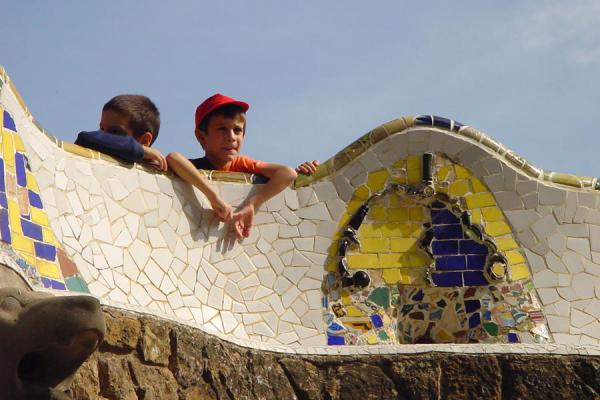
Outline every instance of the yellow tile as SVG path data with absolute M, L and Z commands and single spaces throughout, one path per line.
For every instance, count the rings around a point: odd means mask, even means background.
M 336 272 L 338 269 L 338 262 L 336 258 L 334 258 L 330 257 L 329 261 L 327 262 L 326 269 L 327 272 Z
M 60 247 L 60 246 L 51 228 L 47 227 L 42 227 L 42 229 L 43 239 L 45 243 L 54 245 L 58 247 Z
M 48 262 L 38 259 L 36 264 L 39 271 L 41 275 L 55 279 L 63 280 L 61 275 L 57 264 Z
M 15 155 L 13 143 L 13 134 L 7 131 L 3 131 L 3 138 L 2 143 L 4 159 L 5 166 L 8 165 L 14 168 L 15 162 Z
M 389 254 L 380 254 L 380 264 L 381 268 L 397 268 L 410 267 L 423 266 L 421 265 L 415 265 L 415 259 L 411 258 L 412 254 L 402 253 L 391 253 Z
M 412 267 L 423 267 L 427 266 L 432 262 L 429 258 L 424 252 L 420 251 L 415 251 L 417 252 L 412 253 L 409 255 L 410 259 L 410 263 Z
M 505 255 L 507 257 L 509 265 L 514 265 L 518 264 L 525 263 L 525 260 L 522 254 L 518 250 L 514 250 L 512 251 L 506 252 Z
M 489 193 L 485 192 L 483 193 L 473 194 L 464 197 L 466 202 L 467 208 L 472 209 L 485 207 L 490 206 L 494 206 L 496 205 L 494 197 Z
M 346 211 L 346 213 L 350 216 L 354 215 L 354 214 L 360 207 L 364 202 L 365 201 L 353 199 L 348 204 Z
M 407 252 L 415 250 L 418 246 L 417 239 L 413 238 L 390 238 L 390 244 L 391 250 L 395 252 Z
M 437 172 L 437 176 L 439 181 L 445 181 L 448 177 L 449 174 L 452 170 L 452 166 L 448 165 L 446 165 L 439 168 L 438 168 Z
M 480 209 L 473 209 L 475 210 L 471 210 L 471 222 L 475 224 L 482 224 L 482 215 Z
M 46 212 L 43 210 L 33 207 L 30 208 L 31 221 L 40 225 L 45 226 L 49 226 L 49 221 Z
M 11 230 L 19 235 L 22 234 L 22 231 L 20 219 L 20 211 L 19 204 L 15 200 L 8 198 L 8 203 L 9 219 Z
M 23 142 L 20 136 L 21 135 L 15 135 L 13 139 L 14 139 L 15 151 L 18 151 L 23 153 L 26 152 Z
M 361 241 L 360 251 L 363 253 L 370 253 L 387 252 L 390 248 L 389 239 L 385 238 L 368 238 Z
M 465 168 L 460 165 L 455 165 L 455 178 L 458 179 L 467 178 L 471 176 L 471 173 Z
M 486 224 L 485 229 L 486 233 L 492 236 L 496 236 L 503 235 L 509 233 L 511 233 L 511 230 L 509 226 L 503 221 L 495 221 L 497 222 L 493 222 Z
M 388 224 L 367 224 L 363 223 L 360 227 L 358 233 L 359 231 L 359 235 L 361 238 L 378 237 L 382 237 L 382 227 Z
M 378 256 L 375 254 L 351 254 L 346 257 L 349 268 L 355 269 L 368 268 L 377 268 L 379 263 Z
M 39 188 L 36 180 L 34 176 L 29 172 L 26 173 L 27 188 L 37 193 L 39 193 Z
M 32 240 L 23 236 L 19 234 L 14 234 L 13 231 L 12 240 L 12 245 L 13 249 L 29 254 L 34 254 L 34 245 Z
M 422 207 L 414 207 L 409 209 L 410 220 L 416 222 L 421 222 L 424 220 L 424 216 L 423 209 Z
M 381 232 L 384 237 L 404 237 L 413 235 L 414 230 L 419 230 L 420 226 L 416 224 L 389 222 L 381 225 Z
M 497 238 L 495 239 L 498 249 L 502 251 L 505 251 L 518 248 L 518 246 L 514 239 L 510 237 L 506 238 Z
M 530 277 L 529 269 L 528 269 L 527 265 L 523 264 L 518 264 L 520 265 L 511 266 L 510 269 L 510 275 L 512 280 L 515 281 L 525 279 Z
M 369 198 L 370 194 L 370 192 L 369 188 L 365 185 L 360 185 L 362 186 L 358 187 L 354 193 L 354 197 L 359 200 L 363 200 L 363 201 Z
M 367 344 L 372 345 L 374 345 L 378 343 L 379 341 L 377 335 L 374 333 L 376 332 L 370 332 L 365 335 L 367 340 Z
M 33 255 L 28 254 L 24 253 L 21 253 L 20 256 L 27 261 L 30 265 L 35 266 L 36 264 L 36 257 Z
M 385 283 L 389 285 L 390 284 L 394 284 L 398 283 L 401 279 L 402 277 L 399 269 L 385 269 L 382 274 L 382 277 Z
M 345 308 L 347 314 L 345 315 L 348 317 L 362 317 L 366 316 L 365 313 L 356 307 L 351 305 L 350 305 Z
M 393 167 L 397 169 L 401 169 L 405 167 L 405 160 L 397 160 L 393 165 Z
M 401 275 L 401 284 L 418 285 L 427 285 L 426 276 L 426 268 L 407 268 L 400 271 Z
M 469 192 L 469 188 L 468 181 L 463 179 L 464 180 L 453 181 L 455 182 L 450 182 L 449 185 L 448 194 L 451 196 L 463 196 L 467 193 Z
M 442 330 L 439 331 L 437 335 L 439 339 L 443 342 L 449 342 L 454 340 L 454 337 L 452 336 L 446 331 L 442 329 Z
M 483 192 L 487 191 L 487 189 L 483 183 L 477 178 L 473 176 L 470 178 L 472 190 L 473 193 Z
M 381 222 L 385 222 L 387 218 L 386 217 L 386 209 L 383 207 L 373 207 L 369 212 L 368 217 L 373 220 L 375 220 Z
M 406 166 L 408 182 L 414 184 L 421 182 L 422 177 L 421 176 L 421 157 L 416 155 L 408 157 L 406 162 L 407 168 Z
M 481 211 L 486 222 L 492 222 L 496 221 L 503 220 L 503 216 L 502 212 L 499 208 L 495 207 L 485 207 L 487 208 L 482 208 Z
M 387 210 L 388 218 L 388 220 L 394 222 L 404 222 L 408 220 L 409 218 L 409 209 L 405 208 L 391 208 Z
M 373 192 L 377 192 L 381 190 L 384 186 L 389 176 L 389 173 L 387 169 L 380 170 L 369 173 L 367 180 L 367 185 L 369 189 Z
M 82 156 L 88 158 L 96 158 L 94 157 L 94 153 L 92 150 L 67 142 L 63 142 L 63 149 L 71 153 Z
M 342 304 L 346 305 L 350 305 L 353 303 L 352 298 L 345 290 L 341 292 L 343 293 L 342 294 L 340 298 L 341 298 Z
M 402 184 L 407 184 L 407 177 L 403 174 L 392 174 L 390 177 L 391 181 L 395 183 Z

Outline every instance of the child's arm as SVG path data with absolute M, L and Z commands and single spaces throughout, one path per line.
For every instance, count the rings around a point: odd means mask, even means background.
M 197 188 L 206 196 L 210 203 L 212 208 L 221 221 L 229 221 L 232 217 L 232 209 L 230 205 L 222 200 L 218 194 L 188 159 L 180 153 L 176 152 L 171 152 L 166 158 L 169 167 L 181 178 Z
M 252 226 L 254 214 L 264 202 L 273 197 L 282 191 L 292 183 L 296 179 L 297 175 L 296 170 L 284 165 L 267 163 L 261 169 L 260 173 L 269 178 L 269 181 L 260 188 L 255 194 L 248 198 L 241 209 L 233 215 L 235 228 L 238 239 L 250 236 L 250 230 Z

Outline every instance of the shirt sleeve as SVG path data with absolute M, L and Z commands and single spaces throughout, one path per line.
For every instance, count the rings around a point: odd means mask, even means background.
M 143 146 L 132 137 L 116 135 L 105 132 L 101 130 L 90 132 L 80 132 L 75 143 L 75 144 L 110 155 L 128 162 L 138 162 L 142 160 L 144 155 Z
M 256 160 L 246 156 L 238 156 L 232 163 L 230 170 L 234 172 L 241 172 L 257 174 L 261 174 L 263 168 L 266 163 L 262 161 Z

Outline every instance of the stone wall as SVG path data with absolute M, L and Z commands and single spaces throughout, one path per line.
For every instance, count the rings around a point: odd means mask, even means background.
M 232 344 L 193 328 L 145 315 L 141 315 L 106 307 L 107 337 L 100 350 L 79 371 L 70 389 L 74 399 L 106 399 L 115 400 L 144 399 L 222 399 L 358 399 L 529 399 L 533 398 L 556 399 L 598 399 L 600 395 L 600 357 L 579 355 L 467 354 L 436 352 L 372 356 L 342 355 L 297 355 L 262 351 Z

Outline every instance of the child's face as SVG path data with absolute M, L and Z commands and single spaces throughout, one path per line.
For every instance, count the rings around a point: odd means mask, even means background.
M 134 136 L 133 132 L 129 126 L 129 118 L 121 113 L 116 112 L 112 110 L 104 110 L 101 115 L 100 128 L 102 130 L 109 133 L 122 136 Z
M 205 151 L 207 157 L 218 169 L 238 156 L 243 143 L 245 119 L 242 115 L 237 115 L 232 118 L 228 118 L 221 115 L 215 115 L 210 120 L 207 128 L 207 132 L 198 132 L 197 137 Z

